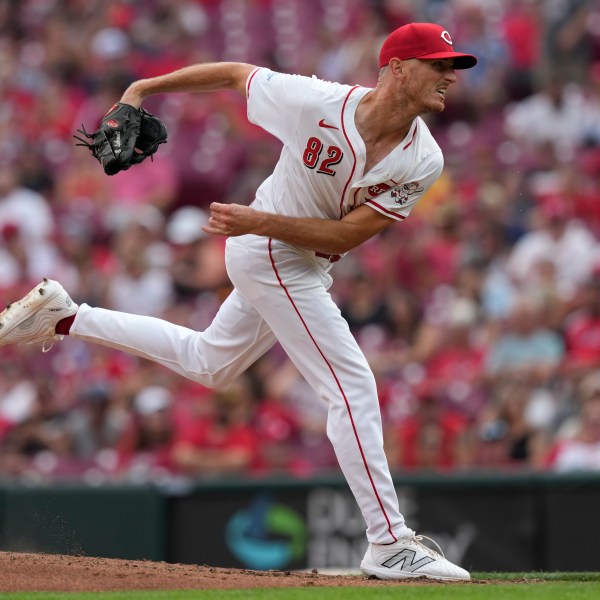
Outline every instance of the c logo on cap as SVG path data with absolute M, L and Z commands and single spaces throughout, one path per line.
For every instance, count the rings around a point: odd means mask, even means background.
M 449 31 L 444 30 L 440 35 L 441 35 L 441 37 L 447 44 L 452 45 L 453 45 L 450 35 L 448 32 Z

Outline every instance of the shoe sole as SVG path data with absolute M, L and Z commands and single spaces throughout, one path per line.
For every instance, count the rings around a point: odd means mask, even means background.
M 363 567 L 361 564 L 361 570 L 364 575 L 368 577 L 374 577 L 381 580 L 398 580 L 410 578 L 425 578 L 434 580 L 453 581 L 470 581 L 471 578 L 443 576 L 436 576 L 424 573 L 414 572 L 401 572 L 396 575 L 390 573 L 388 569 L 384 570 L 373 567 Z
M 41 284 L 36 285 L 28 294 L 21 299 L 13 303 L 10 303 L 6 309 L 0 315 L 5 314 L 7 315 L 9 311 L 21 310 L 27 310 L 28 316 L 22 319 L 16 318 L 11 319 L 10 325 L 6 326 L 0 318 L 0 345 L 2 345 L 2 340 L 16 327 L 32 316 L 36 312 L 60 294 L 60 289 L 55 288 L 48 291 L 47 286 L 50 280 L 44 278 Z

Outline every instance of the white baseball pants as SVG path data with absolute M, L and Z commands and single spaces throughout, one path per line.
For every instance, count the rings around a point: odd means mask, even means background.
M 398 507 L 398 501 L 384 451 L 381 419 L 374 377 L 363 354 L 327 290 L 331 283 L 327 260 L 316 258 L 312 252 L 300 251 L 274 240 L 252 235 L 228 239 L 226 254 L 227 271 L 236 288 L 223 304 L 211 325 L 202 333 L 155 318 L 81 306 L 70 332 L 74 337 L 131 353 L 159 363 L 188 378 L 210 387 L 219 387 L 231 382 L 278 341 L 304 377 L 328 406 L 327 434 L 333 445 L 339 463 L 366 521 L 369 542 L 388 544 L 409 533 Z

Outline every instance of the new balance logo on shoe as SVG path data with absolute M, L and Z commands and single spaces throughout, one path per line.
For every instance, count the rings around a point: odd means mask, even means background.
M 390 569 L 400 564 L 401 571 L 414 572 L 425 565 L 435 561 L 432 557 L 425 556 L 417 561 L 415 561 L 416 556 L 416 552 L 409 549 L 404 549 L 389 558 L 381 564 Z
M 470 580 L 470 573 L 447 560 L 442 554 L 435 551 L 421 543 L 425 536 L 413 534 L 412 537 L 399 539 L 396 543 L 385 545 L 369 544 L 361 564 L 361 571 L 368 576 L 386 580 L 401 579 L 409 577 L 424 577 L 437 580 L 456 580 L 465 581 Z

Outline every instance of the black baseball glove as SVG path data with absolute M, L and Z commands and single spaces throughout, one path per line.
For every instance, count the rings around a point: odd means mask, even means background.
M 167 130 L 165 124 L 158 118 L 142 108 L 136 108 L 128 104 L 117 102 L 109 111 L 102 120 L 98 129 L 92 133 L 87 132 L 83 126 L 78 130 L 85 138 L 74 136 L 81 143 L 75 144 L 89 148 L 94 156 L 101 164 L 106 175 L 113 175 L 143 161 L 146 157 L 151 156 L 157 151 L 159 145 L 167 142 Z

